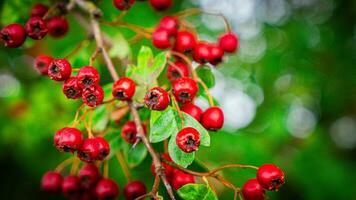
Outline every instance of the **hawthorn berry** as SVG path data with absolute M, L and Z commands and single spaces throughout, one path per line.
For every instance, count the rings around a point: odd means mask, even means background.
M 170 35 L 169 31 L 163 28 L 157 28 L 152 34 L 152 42 L 153 46 L 154 46 L 159 49 L 164 49 L 171 48 L 172 46 L 171 33 Z
M 195 35 L 193 33 L 186 31 L 181 31 L 177 33 L 175 42 L 174 46 L 174 50 L 186 54 L 192 53 L 197 43 Z
M 164 169 L 165 176 L 167 177 L 168 182 L 171 182 L 172 179 L 175 171 L 175 169 L 171 166 L 167 164 L 162 161 L 162 165 Z M 168 161 L 170 161 L 171 163 L 172 160 L 168 153 L 164 153 L 163 155 L 162 153 L 162 159 Z M 152 162 L 151 167 L 151 172 L 154 177 L 156 175 L 154 162 Z
M 82 99 L 85 104 L 91 107 L 95 107 L 99 105 L 103 102 L 104 96 L 104 92 L 101 86 L 99 85 L 93 85 L 89 87 L 84 89 L 82 93 Z
M 218 107 L 210 107 L 204 112 L 201 118 L 201 123 L 207 130 L 216 131 L 222 128 L 222 127 L 224 123 L 224 115 L 222 110 Z
M 119 100 L 126 101 L 131 100 L 131 99 L 134 95 L 135 94 L 136 86 L 135 82 L 131 79 L 126 77 L 122 77 L 114 83 L 112 89 L 112 96 Z
M 97 184 L 94 190 L 96 197 L 101 200 L 110 199 L 116 199 L 119 195 L 119 188 L 117 184 L 113 180 L 105 178 L 102 178 Z
M 67 20 L 65 17 L 61 16 L 57 16 L 50 18 L 47 22 L 48 34 L 53 37 L 55 38 L 59 38 L 65 36 L 69 29 L 69 25 Z
M 222 34 L 219 38 L 219 45 L 222 50 L 229 53 L 233 53 L 237 50 L 238 46 L 238 39 L 237 35 L 231 32 L 229 32 Z
M 166 10 L 172 6 L 173 2 L 173 0 L 151 0 L 149 1 L 151 5 L 155 10 L 160 11 Z
M 199 43 L 195 45 L 193 52 L 193 59 L 197 62 L 203 64 L 207 62 L 211 59 L 211 52 L 209 47 L 210 47 L 208 43 L 204 42 L 199 42 Z
M 134 121 L 127 121 L 123 126 L 121 130 L 121 135 L 124 140 L 128 143 L 132 144 L 136 143 L 138 139 L 137 134 L 137 128 Z M 143 128 L 145 135 L 147 131 L 146 128 L 146 127 L 143 123 L 142 125 L 142 129 Z
M 133 4 L 134 4 L 135 0 L 113 0 L 113 3 L 116 8 L 122 11 L 125 10 L 126 10 L 130 9 Z
M 49 171 L 44 174 L 41 180 L 41 189 L 46 192 L 58 192 L 61 190 L 61 186 L 63 178 L 62 177 L 60 173 Z
M 124 191 L 124 195 L 126 200 L 134 200 L 139 197 L 145 194 L 146 194 L 147 190 L 145 184 L 143 182 L 139 181 L 131 181 L 125 186 Z
M 217 45 L 213 44 L 209 46 L 210 52 L 210 56 L 208 61 L 213 65 L 217 65 L 221 63 L 222 61 L 223 55 L 224 57 L 224 51 Z
M 82 95 L 82 90 L 80 86 L 79 88 L 78 82 L 78 78 L 76 77 L 71 77 L 65 81 L 62 88 L 63 93 L 65 94 L 68 99 L 77 99 L 81 97 Z
M 145 104 L 149 109 L 154 110 L 163 110 L 167 108 L 170 102 L 169 96 L 167 92 L 163 89 L 159 87 L 155 87 L 151 89 L 150 89 L 146 95 L 145 94 L 144 100 Z
M 110 153 L 110 146 L 108 142 L 102 137 L 97 137 L 93 138 L 97 141 L 99 148 L 99 153 L 96 159 L 98 160 L 102 160 L 106 158 Z
M 71 64 L 65 59 L 53 59 L 48 68 L 48 75 L 52 80 L 59 81 L 63 81 L 69 78 L 71 78 L 70 77 L 72 70 Z
M 37 71 L 42 75 L 46 75 L 48 74 L 48 70 L 49 66 L 51 63 L 53 59 L 51 56 L 44 55 L 41 55 L 37 56 L 34 62 L 34 66 Z
M 54 144 L 57 149 L 64 152 L 73 152 L 79 149 L 81 146 L 83 142 L 83 136 L 80 130 L 79 130 L 75 128 L 66 127 L 57 131 L 55 135 L 54 136 Z
M 175 97 L 179 102 L 184 103 L 188 103 L 192 101 L 195 97 L 198 91 L 198 85 L 196 81 L 188 77 L 183 77 L 176 79 L 172 84 L 172 90 Z
M 172 16 L 164 16 L 160 21 L 158 25 L 158 28 L 160 28 L 164 29 L 168 31 L 169 35 L 176 35 L 177 32 L 179 27 L 178 19 L 176 17 Z
M 244 198 L 244 200 L 264 200 L 265 198 L 265 191 L 256 179 L 250 179 L 243 185 L 242 190 L 242 194 Z
M 182 172 L 184 171 L 175 170 L 175 172 L 173 176 L 172 183 L 172 187 L 176 190 L 177 190 L 183 186 L 187 184 L 194 183 L 195 183 L 195 179 L 193 175 Z
M 38 4 L 33 5 L 30 11 L 30 17 L 40 17 L 42 18 L 47 12 L 49 8 L 45 5 L 40 3 L 36 3 Z
M 264 189 L 271 190 L 279 190 L 280 187 L 284 184 L 285 180 L 285 176 L 283 171 L 276 166 L 272 164 L 265 164 L 261 166 L 260 166 L 257 172 L 256 176 L 259 183 Z
M 189 71 L 188 66 L 184 63 L 180 61 L 176 61 L 174 62 L 168 66 L 167 71 L 167 76 L 170 81 L 172 81 L 176 80 L 176 79 L 181 77 L 185 77 L 189 76 Z
M 26 36 L 25 30 L 23 26 L 19 24 L 15 23 L 13 24 L 8 25 L 1 29 L 0 34 L 0 41 L 2 41 L 6 47 L 13 48 L 19 47 L 20 46 L 25 42 Z
M 93 85 L 99 84 L 100 79 L 100 75 L 96 68 L 95 68 L 91 66 L 85 66 L 81 68 L 80 68 L 77 75 L 78 84 L 82 89 L 89 87 Z
M 200 134 L 195 128 L 189 127 L 188 127 L 181 129 L 177 134 L 176 139 L 176 143 L 179 148 L 183 151 L 187 153 L 191 153 L 192 152 L 197 151 L 200 145 Z
M 201 117 L 203 112 L 201 108 L 194 104 L 190 103 L 186 104 L 185 104 L 179 109 L 182 111 L 188 114 L 194 118 L 199 122 L 201 121 Z
M 99 145 L 98 141 L 94 138 L 89 138 L 84 140 L 82 145 L 80 149 L 78 149 L 78 151 L 77 155 L 82 161 L 87 162 L 92 162 L 96 160 L 100 154 Z
M 33 39 L 38 40 L 42 39 L 46 34 L 47 34 L 48 30 L 46 23 L 41 17 L 31 17 L 27 22 L 25 25 L 25 29 L 27 36 L 28 36 Z
M 101 176 L 99 170 L 95 165 L 91 164 L 86 164 L 79 170 L 78 174 L 79 180 L 80 178 L 81 187 L 82 187 L 87 190 L 94 187 L 99 180 Z
M 64 195 L 64 196 L 69 197 L 73 197 L 78 196 L 81 189 L 80 182 L 79 178 L 76 176 L 69 175 L 69 176 L 64 177 L 62 183 L 61 188 Z

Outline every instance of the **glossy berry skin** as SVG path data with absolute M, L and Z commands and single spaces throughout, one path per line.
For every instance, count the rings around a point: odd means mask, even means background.
M 272 164 L 265 164 L 261 166 L 260 166 L 257 172 L 256 176 L 259 183 L 264 189 L 271 190 L 279 190 L 280 187 L 284 184 L 285 180 L 285 176 L 283 171 L 276 166 Z
M 152 42 L 153 46 L 159 49 L 164 49 L 171 48 L 172 46 L 171 36 L 168 30 L 161 28 L 157 28 L 152 34 Z
M 173 0 L 151 0 L 149 1 L 151 5 L 155 10 L 160 11 L 166 10 L 170 8 L 172 6 L 173 2 Z
M 172 187 L 176 190 L 177 190 L 183 186 L 187 184 L 194 183 L 195 183 L 195 179 L 193 175 L 182 172 L 183 171 L 176 170 L 173 177 L 172 183 Z
M 207 63 L 211 58 L 211 53 L 209 44 L 204 42 L 201 42 L 197 44 L 196 45 L 194 48 L 193 55 L 193 59 L 197 62 L 203 64 Z
M 101 176 L 99 170 L 95 165 L 91 164 L 86 164 L 79 170 L 78 174 L 79 180 L 80 178 L 81 187 L 87 190 L 93 188 L 99 180 Z
M 89 138 L 84 140 L 82 145 L 78 152 L 77 156 L 83 161 L 86 162 L 92 162 L 96 160 L 100 153 L 99 149 L 99 145 L 96 139 L 92 138 Z
M 65 17 L 61 16 L 57 16 L 50 18 L 47 22 L 48 34 L 51 36 L 55 38 L 59 38 L 65 36 L 67 33 L 69 29 L 69 25 L 67 20 Z
M 41 190 L 45 191 L 46 192 L 58 192 L 61 190 L 61 186 L 63 178 L 62 177 L 60 173 L 49 171 L 44 174 L 41 180 Z
M 176 35 L 177 32 L 179 27 L 178 19 L 176 17 L 172 16 L 164 16 L 160 21 L 158 25 L 158 28 L 160 28 L 164 29 L 168 31 L 169 35 Z
M 216 131 L 222 128 L 222 127 L 224 123 L 224 115 L 222 110 L 218 107 L 210 107 L 204 112 L 201 118 L 201 123 L 207 130 Z
M 31 17 L 27 22 L 25 26 L 26 35 L 33 39 L 38 40 L 42 39 L 42 38 L 47 34 L 48 30 L 46 23 L 41 17 Z
M 162 165 L 164 169 L 164 172 L 166 176 L 168 181 L 171 182 L 172 179 L 175 171 L 175 169 L 171 166 L 163 162 L 162 161 Z M 162 156 L 164 160 L 168 161 L 172 161 L 172 160 L 168 153 L 164 153 Z M 151 168 L 151 172 L 154 177 L 156 175 L 155 170 L 155 166 L 153 162 L 152 161 Z
M 104 92 L 101 86 L 99 85 L 94 85 L 90 87 L 84 89 L 82 93 L 82 99 L 85 104 L 91 107 L 95 107 L 99 105 L 103 102 L 104 96 Z
M 25 30 L 23 26 L 19 24 L 16 23 L 8 25 L 1 29 L 0 34 L 0 41 L 2 41 L 5 45 L 6 47 L 11 48 L 15 48 L 20 46 L 25 42 L 26 36 Z
M 64 195 L 64 196 L 69 197 L 73 197 L 77 195 L 79 195 L 79 193 L 81 189 L 80 183 L 80 179 L 76 176 L 69 175 L 69 176 L 64 177 L 62 183 L 61 188 Z
M 209 46 L 210 52 L 210 56 L 208 61 L 213 65 L 217 65 L 221 63 L 224 55 L 224 51 L 217 45 L 213 44 Z
M 145 184 L 143 182 L 139 181 L 131 181 L 125 186 L 124 191 L 124 195 L 126 200 L 134 200 L 139 197 L 145 194 L 146 194 L 147 190 Z
M 126 10 L 130 9 L 133 4 L 134 4 L 135 0 L 113 0 L 113 3 L 116 8 L 122 11 L 125 10 Z
M 182 53 L 187 54 L 192 53 L 197 43 L 195 35 L 193 33 L 186 31 L 181 31 L 177 33 L 175 42 L 174 47 L 175 50 Z
M 203 112 L 201 108 L 191 103 L 187 103 L 189 104 L 185 104 L 179 109 L 182 111 L 188 114 L 194 118 L 199 122 L 201 121 L 201 117 Z
M 131 79 L 126 77 L 122 77 L 113 84 L 112 93 L 113 97 L 119 100 L 126 101 L 131 100 L 135 93 L 136 87 L 136 86 L 135 82 Z
M 168 66 L 167 71 L 167 77 L 171 82 L 181 77 L 188 77 L 189 75 L 189 71 L 188 66 L 184 63 L 180 61 L 176 61 L 174 62 Z
M 99 200 L 114 199 L 116 199 L 119 195 L 119 190 L 118 186 L 113 180 L 109 179 L 103 178 L 97 184 L 94 190 L 94 192 L 96 196 Z
M 80 130 L 79 130 L 75 128 L 66 127 L 57 131 L 54 137 L 54 144 L 57 149 L 64 152 L 73 152 L 79 149 L 81 146 L 83 142 L 83 136 Z
M 53 59 L 51 56 L 44 55 L 41 55 L 37 56 L 34 62 L 34 66 L 37 71 L 42 75 L 46 75 L 48 74 L 48 70 L 49 66 L 51 63 Z
M 179 131 L 176 137 L 176 143 L 179 148 L 183 151 L 187 153 L 191 153 L 192 152 L 197 151 L 200 145 L 200 133 L 194 128 L 190 127 L 186 127 Z
M 154 110 L 159 110 L 159 111 L 163 110 L 167 108 L 170 102 L 169 96 L 167 92 L 163 89 L 159 87 L 155 87 L 155 88 L 150 89 L 146 95 L 145 94 L 144 100 L 145 104 L 149 109 Z
M 222 34 L 219 38 L 219 45 L 222 49 L 224 51 L 229 53 L 233 53 L 236 52 L 237 49 L 239 44 L 237 35 L 231 32 L 229 32 Z
M 122 137 L 127 143 L 132 144 L 136 143 L 138 139 L 137 134 L 137 128 L 134 121 L 127 121 L 123 126 L 121 130 L 121 135 Z M 142 127 L 143 129 L 145 134 L 147 134 L 147 129 L 145 125 L 143 124 L 142 123 Z
M 70 77 L 72 70 L 71 64 L 65 59 L 53 59 L 51 63 L 48 68 L 48 76 L 53 80 L 58 81 L 62 81 L 66 80 Z
M 82 90 L 80 86 L 79 88 L 77 77 L 71 77 L 65 81 L 62 88 L 63 93 L 65 94 L 68 99 L 77 99 L 81 97 L 82 95 Z
M 256 179 L 250 179 L 243 185 L 242 190 L 242 194 L 244 198 L 244 200 L 266 200 L 265 191 L 262 187 L 258 182 Z
M 182 103 L 188 103 L 192 101 L 195 97 L 198 91 L 198 86 L 197 82 L 192 79 L 188 77 L 182 77 L 177 79 L 172 83 L 172 87 L 173 93 L 174 95 L 177 100 L 178 101 Z
M 91 66 L 85 66 L 81 68 L 80 68 L 77 75 L 78 84 L 82 89 L 87 88 L 93 85 L 99 84 L 100 79 L 100 75 L 96 68 L 95 68 Z
M 45 5 L 40 3 L 36 3 L 38 4 L 33 5 L 30 11 L 30 17 L 40 17 L 42 18 L 47 12 L 49 8 Z
M 102 137 L 98 137 L 100 136 L 93 138 L 97 141 L 99 148 L 99 153 L 96 159 L 99 160 L 104 160 L 110 153 L 110 146 L 108 142 Z

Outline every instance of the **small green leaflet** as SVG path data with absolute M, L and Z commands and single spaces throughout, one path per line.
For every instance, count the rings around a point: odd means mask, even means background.
M 180 128 L 179 126 L 180 120 L 177 112 L 169 107 L 163 111 L 151 111 L 150 124 L 151 129 L 150 130 L 150 141 L 151 143 L 155 143 L 160 142 L 166 139 L 172 135 L 178 132 Z
M 138 144 L 133 148 L 132 149 L 133 145 L 132 144 L 128 144 L 125 142 L 123 142 L 122 145 L 124 155 L 127 161 L 128 166 L 132 168 L 138 166 L 146 157 L 147 153 L 147 149 L 141 141 L 139 144 Z
M 210 67 L 206 65 L 202 65 L 202 66 L 197 67 L 196 71 L 200 79 L 206 84 L 208 88 L 212 88 L 215 84 L 215 78 Z
M 209 186 L 202 184 L 186 184 L 177 191 L 179 196 L 184 200 L 198 200 L 196 199 L 203 200 L 218 200 L 217 196 Z

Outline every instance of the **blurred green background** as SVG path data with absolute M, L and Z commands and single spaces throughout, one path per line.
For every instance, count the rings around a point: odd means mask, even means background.
M 274 163 L 280 166 L 286 173 L 286 183 L 279 192 L 268 192 L 269 199 L 356 199 L 356 150 L 356 1 L 349 0 L 193 0 L 175 0 L 174 7 L 167 12 L 159 13 L 153 11 L 146 2 L 137 2 L 123 19 L 132 23 L 147 27 L 153 27 L 161 17 L 188 8 L 196 7 L 223 12 L 228 18 L 233 28 L 240 35 L 240 49 L 236 55 L 227 56 L 224 63 L 215 70 L 216 84 L 212 91 L 215 98 L 218 99 L 225 112 L 226 122 L 224 131 L 211 133 L 212 141 L 211 148 L 201 148 L 197 157 L 211 168 L 230 163 L 253 164 Z M 2 199 L 60 199 L 62 196 L 50 196 L 39 191 L 40 178 L 45 171 L 53 169 L 69 155 L 58 152 L 53 146 L 52 139 L 56 130 L 67 125 L 71 121 L 80 102 L 66 100 L 61 91 L 61 85 L 38 75 L 32 66 L 33 59 L 36 55 L 44 53 L 59 57 L 64 57 L 75 48 L 75 44 L 85 39 L 87 33 L 77 24 L 73 16 L 69 13 L 70 31 L 65 38 L 58 40 L 47 37 L 41 41 L 35 42 L 28 39 L 23 47 L 16 49 L 0 48 L 0 158 Z M 117 50 L 115 57 L 115 65 L 119 67 L 125 64 L 118 59 L 125 57 L 134 58 L 142 44 L 151 46 L 150 41 L 145 40 L 129 47 L 123 38 L 127 39 L 135 35 L 126 29 L 102 26 L 104 30 L 114 39 Z M 35 0 L 2 0 L 0 4 L 0 22 L 1 26 L 14 22 L 25 23 L 28 18 L 28 13 Z M 189 18 L 199 31 L 199 38 L 213 42 L 224 29 L 223 22 L 215 17 L 198 15 Z M 148 156 L 143 164 L 132 170 L 133 176 L 146 182 L 149 189 L 153 181 L 149 168 L 151 160 Z M 239 186 L 254 175 L 253 170 L 225 170 L 223 174 Z M 69 61 L 76 67 L 86 66 L 95 44 L 91 42 Z M 113 159 L 110 163 L 110 175 L 116 178 L 122 190 L 126 182 L 117 161 Z M 106 20 L 114 20 L 120 12 L 113 8 L 109 0 L 99 2 Z M 221 199 L 232 199 L 233 192 L 217 184 L 216 188 Z M 101 68 L 102 84 L 110 83 L 110 77 L 102 62 L 95 65 Z M 197 100 L 202 107 L 206 106 L 206 102 Z

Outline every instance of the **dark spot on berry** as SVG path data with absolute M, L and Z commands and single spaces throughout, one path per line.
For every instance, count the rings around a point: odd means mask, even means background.
M 66 152 L 70 152 L 72 149 L 66 145 L 64 145 L 61 147 L 62 151 Z
M 272 180 L 272 189 L 275 189 L 279 187 L 279 186 L 283 184 L 283 181 L 279 178 L 277 179 Z
M 93 83 L 93 79 L 86 77 L 85 77 L 82 82 L 83 82 L 84 85 L 91 85 Z
M 97 97 L 93 94 L 91 94 L 87 96 L 87 98 L 88 102 L 95 103 L 97 101 Z
M 81 159 L 85 161 L 90 162 L 91 160 L 91 159 L 88 153 L 82 151 L 78 151 L 78 154 Z
M 56 73 L 60 72 L 60 68 L 59 67 L 55 65 L 51 65 L 50 70 L 52 73 Z
M 116 97 L 119 99 L 123 99 L 126 98 L 125 92 L 121 91 L 119 91 L 116 93 Z
M 190 99 L 190 96 L 188 92 L 181 92 L 179 95 L 179 96 L 182 100 L 186 101 Z
M 39 62 L 38 64 L 38 68 L 43 68 L 47 65 L 43 62 Z
M 54 29 L 54 33 L 57 35 L 61 35 L 64 31 L 63 32 L 62 28 L 58 27 Z
M 149 105 L 151 105 L 152 106 L 157 104 L 158 102 L 158 96 L 154 93 L 150 93 L 149 96 Z
M 190 148 L 195 148 L 196 146 L 196 141 L 191 137 L 190 136 L 186 142 L 187 147 Z
M 32 31 L 36 33 L 40 32 L 41 30 L 40 24 L 38 23 L 36 23 L 32 25 Z
M 181 73 L 177 70 L 173 70 L 172 72 L 172 76 L 176 79 L 181 77 Z

